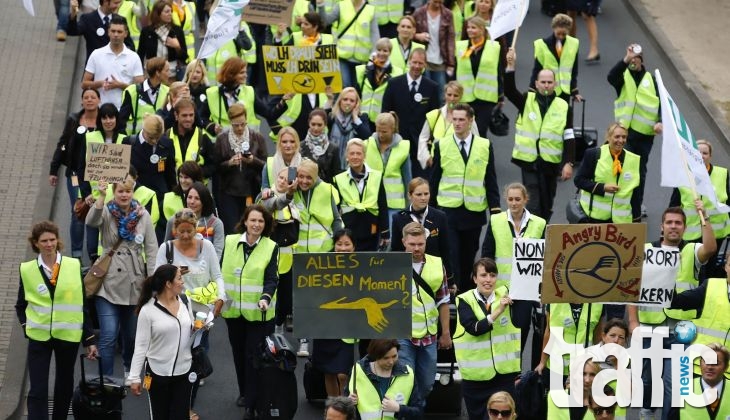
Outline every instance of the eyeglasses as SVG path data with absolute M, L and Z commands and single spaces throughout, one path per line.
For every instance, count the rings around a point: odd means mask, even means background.
M 605 414 L 610 415 L 614 413 L 615 411 L 615 407 L 597 407 L 592 409 L 593 412 L 595 416 L 599 416 Z
M 512 410 L 499 410 L 490 408 L 489 410 L 488 408 L 489 415 L 495 417 L 501 417 L 499 416 L 506 418 L 510 417 L 512 414 Z

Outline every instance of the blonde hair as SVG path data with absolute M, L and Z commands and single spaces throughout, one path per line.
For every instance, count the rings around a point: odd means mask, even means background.
M 388 50 L 389 52 L 392 51 L 392 45 L 390 39 L 388 38 L 383 37 L 383 38 L 378 39 L 375 45 L 375 49 L 378 50 L 376 49 L 384 48 Z
M 488 36 L 487 29 L 487 24 L 486 20 L 479 16 L 475 15 L 467 19 L 464 27 L 470 23 L 471 23 L 482 30 L 482 34 L 486 39 Z
M 194 228 L 197 226 L 198 220 L 197 216 L 195 215 L 194 211 L 189 208 L 183 208 L 174 214 L 173 226 L 176 230 L 180 224 L 187 223 L 191 224 Z
M 357 91 L 354 87 L 345 87 L 340 93 L 332 108 L 332 114 L 336 116 L 340 116 L 344 114 L 341 108 L 340 102 L 344 95 L 352 93 L 355 95 L 356 101 L 356 106 L 360 104 L 361 99 Z
M 296 147 L 297 153 L 300 149 L 300 139 L 298 134 L 295 129 L 290 126 L 282 127 L 279 131 L 277 135 L 277 152 L 281 153 L 280 146 L 280 141 L 284 134 L 288 134 L 292 135 L 294 139 Z
M 706 145 L 708 148 L 711 156 L 712 154 L 712 145 L 708 140 L 702 139 L 700 139 L 696 141 L 697 146 L 702 145 Z
M 721 344 L 719 343 L 711 343 L 707 345 L 708 347 L 709 348 L 717 353 L 718 352 L 722 353 L 724 357 L 724 364 L 726 368 L 730 362 L 730 350 Z
M 183 79 L 183 83 L 190 84 L 190 78 L 193 72 L 196 67 L 200 67 L 202 71 L 202 78 L 200 84 L 208 86 L 209 82 L 207 75 L 207 70 L 204 62 L 200 59 L 194 59 L 187 65 L 185 74 Z
M 607 128 L 604 140 L 607 144 L 614 133 L 617 128 L 621 128 L 622 129 L 628 134 L 628 129 L 620 122 L 616 121 L 609 125 L 609 127 Z
M 418 222 L 410 222 L 403 227 L 402 232 L 402 237 L 404 238 L 408 236 L 427 236 L 427 232 L 423 225 Z
M 143 118 L 143 123 L 142 127 L 145 133 L 152 137 L 159 139 L 159 137 L 163 134 L 164 128 L 164 123 L 163 119 L 159 116 L 155 114 L 146 114 Z
M 297 170 L 298 172 L 300 171 L 312 177 L 313 181 L 316 182 L 319 178 L 318 174 L 319 172 L 318 164 L 312 160 L 307 158 L 303 158 Z
M 410 196 L 414 192 L 416 188 L 422 185 L 426 185 L 430 187 L 429 182 L 425 179 L 421 177 L 414 177 L 408 184 L 408 193 Z
M 455 90 L 457 94 L 461 97 L 463 96 L 464 88 L 462 84 L 455 80 L 452 80 L 447 83 L 444 88 L 444 95 L 446 91 L 446 90 L 451 88 Z
M 349 152 L 350 148 L 354 146 L 358 146 L 361 147 L 363 153 L 363 157 L 366 157 L 366 147 L 365 143 L 362 139 L 356 138 L 352 138 L 347 142 L 346 146 L 345 153 Z
M 526 200 L 529 198 L 529 195 L 526 188 L 522 183 L 518 182 L 514 182 L 509 184 L 504 188 L 503 193 L 505 197 L 506 197 L 509 191 L 514 189 L 518 190 L 522 192 L 523 196 Z
M 557 13 L 553 18 L 551 22 L 551 28 L 556 28 L 558 27 L 570 29 L 573 23 L 573 19 L 569 15 L 561 13 Z
M 516 409 L 515 402 L 511 395 L 507 392 L 503 391 L 499 391 L 491 395 L 487 402 L 487 409 L 489 409 L 492 404 L 498 402 L 507 404 L 510 408 L 512 412 L 513 419 L 516 415 Z
M 398 118 L 395 113 L 391 111 L 392 112 L 387 112 L 381 113 L 376 117 L 375 122 L 376 127 L 385 124 L 390 124 L 393 128 L 394 134 L 399 131 L 398 122 Z

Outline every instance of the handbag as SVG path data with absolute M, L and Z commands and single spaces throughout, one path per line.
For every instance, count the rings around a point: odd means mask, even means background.
M 90 209 L 90 205 L 86 203 L 85 199 L 80 197 L 76 199 L 73 208 L 73 212 L 77 220 L 84 222 L 88 213 Z
M 570 224 L 575 224 L 586 223 L 589 221 L 589 217 L 582 208 L 579 201 L 579 190 L 575 195 L 575 196 L 568 200 L 566 207 L 566 215 L 567 219 Z M 591 201 L 590 199 L 591 206 L 588 208 L 592 207 L 593 196 L 591 193 Z
M 109 252 L 105 254 L 96 260 L 83 279 L 86 296 L 92 296 L 97 294 L 109 269 L 112 257 L 123 240 L 120 238 Z
M 495 107 L 492 113 L 489 124 L 489 131 L 498 136 L 506 136 L 509 132 L 509 119 L 504 113 L 500 107 Z
M 213 366 L 203 346 L 200 345 L 191 349 L 192 359 L 191 371 L 195 372 L 198 379 L 203 379 L 209 376 L 213 373 Z

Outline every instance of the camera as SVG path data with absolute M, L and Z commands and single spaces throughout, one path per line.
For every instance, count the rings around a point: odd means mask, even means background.
M 640 54 L 642 53 L 642 49 L 641 45 L 637 44 L 636 44 L 631 47 L 632 52 L 636 54 Z

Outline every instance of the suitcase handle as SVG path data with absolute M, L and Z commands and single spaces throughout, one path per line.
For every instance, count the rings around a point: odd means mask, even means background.
M 85 364 L 84 360 L 88 358 L 84 353 L 78 356 L 80 357 L 81 378 L 82 384 L 86 385 Z M 97 355 L 96 358 L 98 361 L 99 366 L 98 367 L 99 376 L 100 380 L 100 384 L 102 385 L 102 389 L 104 389 L 103 385 L 104 381 L 103 372 L 101 366 L 101 357 Z
M 581 130 L 581 135 L 585 136 L 585 114 L 586 98 L 583 98 L 581 102 L 582 104 L 581 121 L 581 125 L 580 132 Z M 574 97 L 571 97 L 571 106 L 575 107 L 574 106 L 575 101 Z

